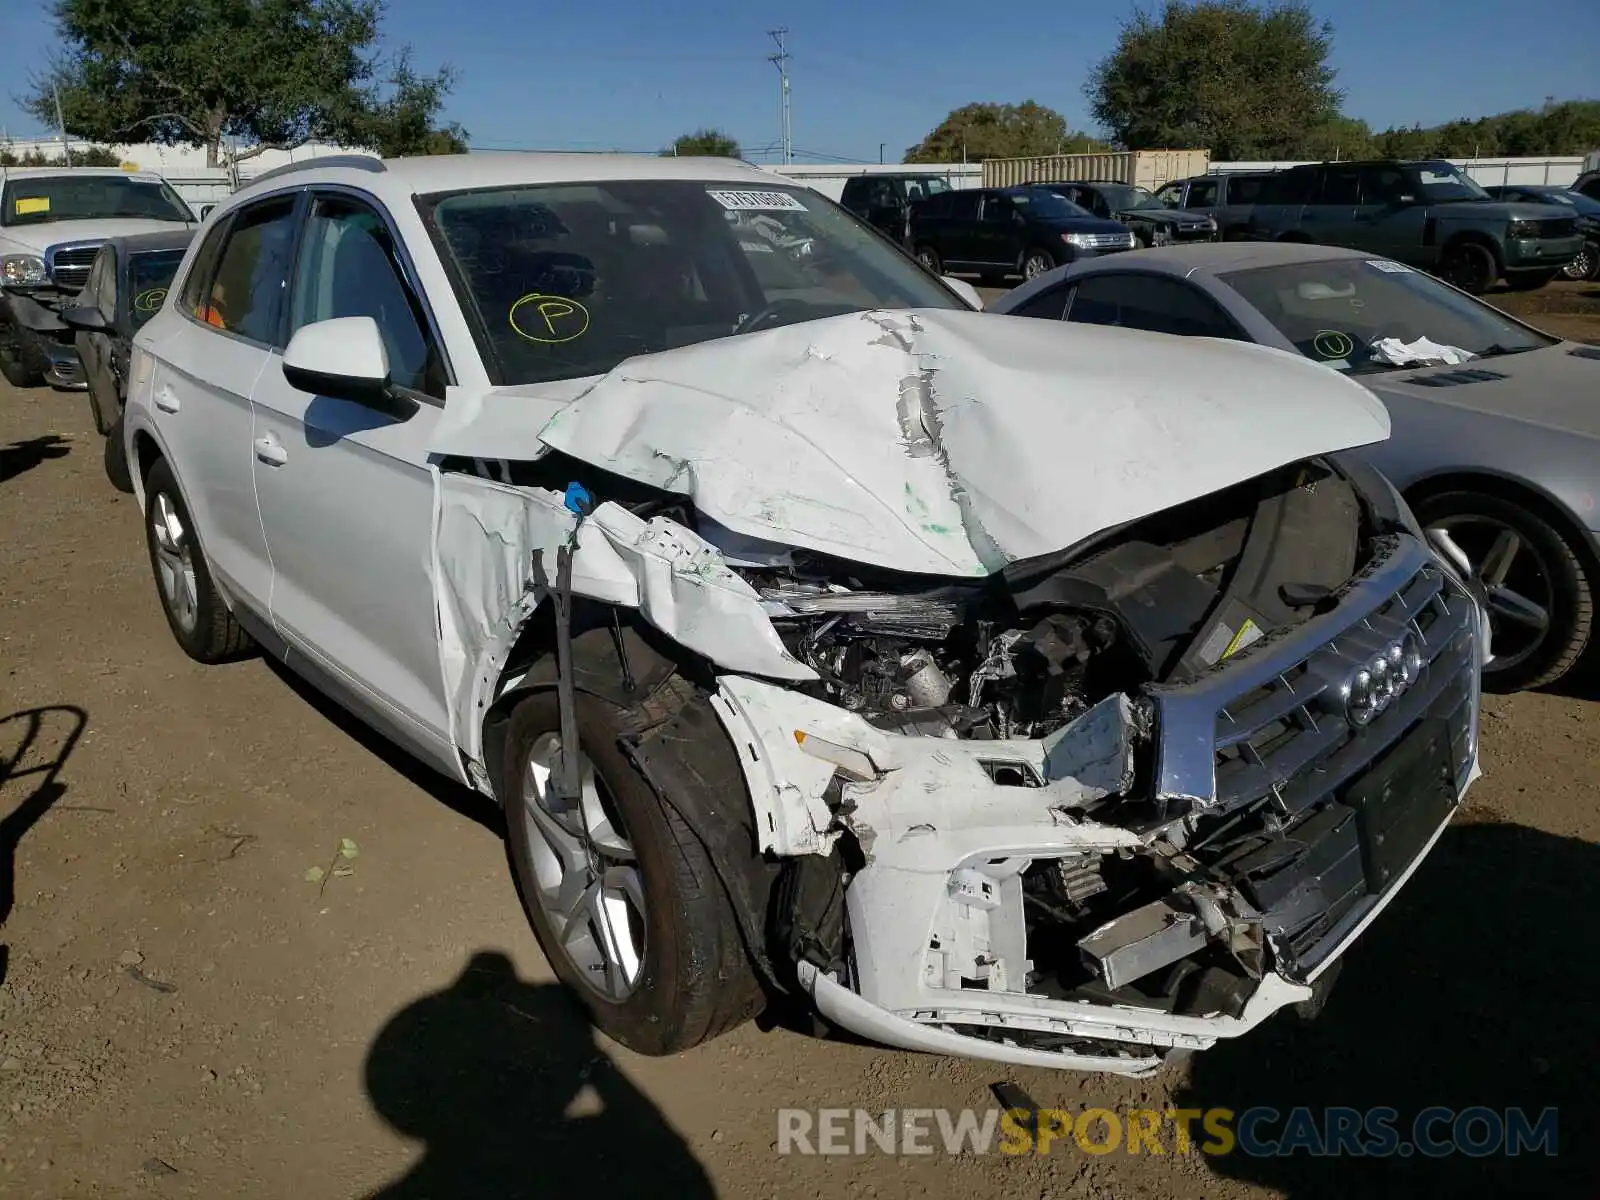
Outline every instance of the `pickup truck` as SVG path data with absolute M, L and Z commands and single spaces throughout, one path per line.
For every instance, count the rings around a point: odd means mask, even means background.
M 62 309 L 73 305 L 102 243 L 112 237 L 191 227 L 199 223 L 187 205 L 158 174 L 111 169 L 55 167 L 0 169 L 0 375 L 13 386 L 28 387 L 46 383 L 64 390 L 83 390 L 87 383 L 71 329 L 59 316 Z
M 1256 240 L 1307 242 L 1362 250 L 1430 272 L 1468 293 L 1481 295 L 1502 278 L 1514 291 L 1541 288 L 1583 251 L 1584 241 L 1574 212 L 1557 205 L 1498 202 L 1458 167 L 1444 160 L 1317 163 L 1283 170 L 1267 180 L 1249 219 L 1249 236 Z

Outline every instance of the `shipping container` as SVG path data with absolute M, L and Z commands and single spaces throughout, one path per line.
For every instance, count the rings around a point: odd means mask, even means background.
M 984 186 L 1007 186 L 1035 182 L 1102 181 L 1135 184 L 1153 190 L 1172 180 L 1206 173 L 1209 166 L 1209 150 L 1144 150 L 998 159 L 984 161 L 982 175 Z

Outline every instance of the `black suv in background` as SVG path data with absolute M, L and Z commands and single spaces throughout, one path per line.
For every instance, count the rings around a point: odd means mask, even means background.
M 1141 186 L 1109 181 L 1072 181 L 1045 185 L 1053 191 L 1097 216 L 1117 220 L 1132 229 L 1142 246 L 1192 243 L 1216 240 L 1218 225 L 1208 216 L 1166 207 L 1147 189 Z
M 1247 234 L 1250 213 L 1272 172 L 1235 172 L 1224 174 L 1213 174 L 1172 181 L 1155 191 L 1156 202 L 1166 209 L 1183 211 L 1196 216 L 1207 216 L 1216 222 L 1221 240 L 1242 240 Z
M 906 222 L 911 204 L 924 199 L 951 192 L 951 184 L 947 176 L 931 173 L 901 174 L 880 174 L 853 176 L 845 182 L 840 202 L 843 207 L 863 218 L 897 242 L 903 242 L 906 236 Z
M 1426 270 L 1469 293 L 1481 294 L 1502 278 L 1516 291 L 1541 287 L 1584 250 L 1576 213 L 1557 205 L 1498 202 L 1456 166 L 1444 160 L 1385 161 L 1324 163 L 1286 169 L 1269 178 L 1250 217 L 1250 237 L 1260 240 L 1311 242 L 1366 251 Z
M 1132 249 L 1137 243 L 1129 230 L 1117 222 L 1099 218 L 1061 197 L 1053 188 L 1037 185 L 1022 185 L 1013 187 L 957 190 L 912 204 L 909 225 L 910 244 L 916 259 L 937 276 L 947 270 L 977 272 L 989 280 L 1019 274 L 1028 281 L 1054 267 L 1086 257 Z

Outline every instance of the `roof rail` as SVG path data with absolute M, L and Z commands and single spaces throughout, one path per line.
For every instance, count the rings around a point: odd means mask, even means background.
M 289 163 L 270 169 L 243 182 L 243 186 L 250 186 L 256 183 L 310 168 L 341 168 L 361 170 L 377 173 L 386 172 L 386 167 L 382 160 L 368 155 L 356 154 L 336 154 L 314 157 Z

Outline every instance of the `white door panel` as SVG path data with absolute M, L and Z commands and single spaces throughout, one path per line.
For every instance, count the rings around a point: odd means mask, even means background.
M 425 737 L 449 742 L 441 674 L 431 552 L 435 484 L 427 462 L 428 447 L 440 410 L 424 403 L 409 420 L 401 422 L 358 404 L 296 391 L 283 378 L 280 355 L 273 353 L 257 387 L 251 445 L 252 468 L 274 571 L 269 609 L 278 632 L 361 687 L 375 701 L 398 712 Z

